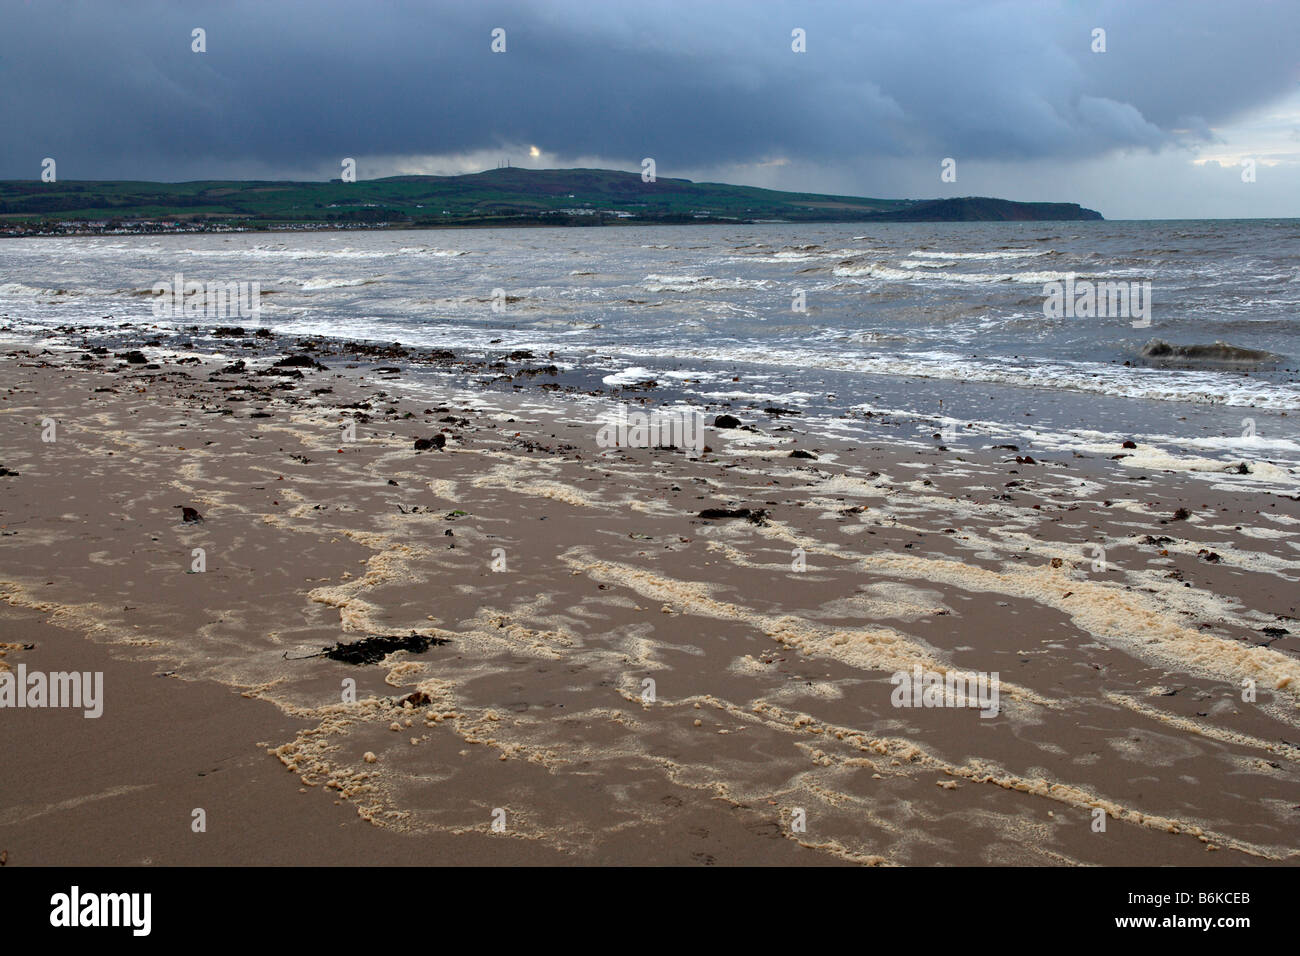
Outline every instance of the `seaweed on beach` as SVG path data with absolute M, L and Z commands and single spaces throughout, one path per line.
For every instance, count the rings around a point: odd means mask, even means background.
M 373 636 L 351 644 L 338 643 L 332 648 L 323 648 L 320 652 L 302 657 L 285 659 L 299 660 L 321 657 L 355 665 L 361 665 L 377 663 L 390 653 L 400 650 L 406 650 L 412 653 L 423 653 L 431 646 L 440 646 L 449 643 L 449 639 L 424 636 L 413 632 L 408 636 Z
M 323 650 L 325 656 L 330 659 L 357 665 L 376 663 L 384 658 L 387 654 L 400 650 L 406 650 L 412 653 L 423 653 L 431 646 L 447 644 L 449 639 L 429 637 L 412 632 L 409 636 L 376 636 L 367 638 L 353 644 L 338 643 L 332 648 Z
M 743 518 L 757 525 L 764 524 L 768 514 L 767 509 L 754 509 L 746 508 L 734 509 L 709 508 L 699 511 L 699 517 L 706 519 L 718 519 Z

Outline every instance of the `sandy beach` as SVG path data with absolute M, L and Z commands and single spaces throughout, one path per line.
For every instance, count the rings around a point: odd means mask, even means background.
M 103 673 L 102 716 L 51 707 L 6 710 L 1 726 L 0 846 L 9 866 L 47 863 L 930 864 L 1295 864 L 1300 790 L 1296 590 L 1300 504 L 1264 461 L 1225 470 L 1126 447 L 998 448 L 975 429 L 919 436 L 915 423 L 876 416 L 866 443 L 807 433 L 791 408 L 718 404 L 703 411 L 705 448 L 601 447 L 599 428 L 617 408 L 654 409 L 655 392 L 547 388 L 540 356 L 504 363 L 514 388 L 411 387 L 412 366 L 455 366 L 456 355 L 414 353 L 402 358 L 270 335 L 231 339 L 222 354 L 131 341 L 95 352 L 71 333 L 56 347 L 7 346 L 0 366 L 0 667 Z M 948 699 L 948 706 L 898 706 L 899 674 L 995 677 L 998 700 Z M 320 652 L 381 636 L 409 643 L 372 663 L 347 663 Z

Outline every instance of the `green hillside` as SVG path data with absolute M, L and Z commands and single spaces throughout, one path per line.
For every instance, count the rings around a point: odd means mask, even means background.
M 532 170 L 513 167 L 457 176 L 404 176 L 354 182 L 207 181 L 180 183 L 117 181 L 0 181 L 0 221 L 15 225 L 120 220 L 173 220 L 195 225 L 381 224 L 412 226 L 543 224 L 784 220 L 789 221 L 926 221 L 1100 219 L 1100 215 L 1075 204 L 1015 202 L 984 198 L 929 200 L 898 200 L 777 191 L 751 187 L 663 178 L 647 184 L 638 173 L 590 169 Z

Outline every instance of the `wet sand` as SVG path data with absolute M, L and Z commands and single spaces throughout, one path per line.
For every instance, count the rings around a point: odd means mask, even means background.
M 746 428 L 706 428 L 707 451 L 597 446 L 603 398 L 531 386 L 515 391 L 410 386 L 382 354 L 274 367 L 294 346 L 271 338 L 231 356 L 182 354 L 137 343 L 146 359 L 12 347 L 0 356 L 0 465 L 19 474 L 0 478 L 0 665 L 104 671 L 105 713 L 0 708 L 0 843 L 10 865 L 52 863 L 1027 864 L 1268 864 L 1300 861 L 1300 659 L 1296 607 L 1300 507 L 1287 485 L 1264 485 L 1266 461 L 1210 476 L 1139 449 L 1001 449 L 969 432 L 946 445 L 886 416 L 868 422 L 868 440 L 809 433 L 798 416 L 730 408 Z M 890 675 L 917 667 L 999 674 L 1000 712 L 990 720 L 971 707 L 895 708 Z M 360 667 L 314 655 L 340 642 L 414 633 L 447 641 Z M 757 520 L 700 518 L 707 508 L 762 510 Z M 437 433 L 446 446 L 417 452 L 413 442 Z M 207 833 L 190 831 L 193 808 L 207 811 Z M 184 524 L 177 504 L 198 509 L 205 521 Z M 56 421 L 55 441 L 42 442 L 42 420 Z M 653 392 L 613 396 L 637 404 Z M 190 573 L 199 547 L 207 569 Z

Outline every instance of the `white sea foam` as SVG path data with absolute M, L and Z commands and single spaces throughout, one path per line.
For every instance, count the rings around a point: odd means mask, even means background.
M 1122 367 L 1108 364 L 1041 362 L 1014 365 L 999 357 L 980 359 L 940 350 L 898 352 L 873 355 L 803 348 L 795 357 L 786 351 L 742 346 L 700 348 L 682 347 L 625 350 L 638 357 L 670 359 L 676 361 L 710 359 L 718 361 L 783 366 L 797 360 L 800 367 L 864 372 L 885 375 L 1062 389 L 1139 399 L 1285 410 L 1300 410 L 1300 388 L 1209 371 L 1170 373 L 1164 370 Z
M 984 284 L 1009 282 L 1037 284 L 1053 281 L 1065 281 L 1068 273 L 1051 271 L 1035 271 L 1019 273 L 969 273 L 953 271 L 944 271 L 926 266 L 926 272 L 915 269 L 900 269 L 876 262 L 861 264 L 843 264 L 832 269 L 833 275 L 850 278 L 864 278 L 897 281 L 909 281 L 939 283 Z
M 18 282 L 0 283 L 0 295 L 20 297 L 31 296 L 49 296 L 58 294 L 61 290 L 31 286 Z
M 868 278 L 905 281 L 910 280 L 923 280 L 929 277 L 925 274 L 911 270 L 893 268 L 880 263 L 869 263 L 860 265 L 840 265 L 832 270 L 834 275 L 845 277 Z
M 767 288 L 771 283 L 766 280 L 745 279 L 740 277 L 730 278 L 722 278 L 711 276 L 683 276 L 652 274 L 645 277 L 642 283 L 642 288 L 650 292 L 685 292 L 727 290 L 759 290 Z
M 377 282 L 384 277 L 359 278 L 349 279 L 318 276 L 311 279 L 303 281 L 300 287 L 305 291 L 315 291 L 363 286 Z
M 367 260 L 424 257 L 446 258 L 467 255 L 466 251 L 440 249 L 429 247 L 403 247 L 399 249 L 377 250 L 355 249 L 348 247 L 334 250 L 264 246 L 255 246 L 250 249 L 193 249 L 177 250 L 181 254 L 197 258 L 266 260 L 288 260 L 292 261 L 322 259 L 335 260 Z
M 639 366 L 633 366 L 616 373 L 609 374 L 602 378 L 602 382 L 608 386 L 619 387 L 631 385 L 655 379 L 658 373 Z
M 1035 257 L 1050 254 L 1051 250 L 1005 250 L 982 252 L 945 252 L 921 250 L 914 250 L 907 255 L 912 258 L 925 258 L 963 260 L 991 260 Z

